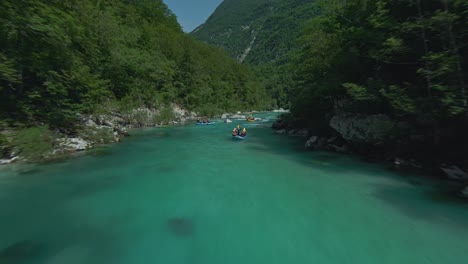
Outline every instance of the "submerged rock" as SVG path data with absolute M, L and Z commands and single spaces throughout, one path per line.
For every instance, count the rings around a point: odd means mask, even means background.
M 2 250 L 0 250 L 0 263 L 22 263 L 27 260 L 30 260 L 37 256 L 41 253 L 42 249 L 42 245 L 29 240 L 23 240 L 10 245 Z
M 185 237 L 193 235 L 194 231 L 194 225 L 192 220 L 188 218 L 171 218 L 169 219 L 168 220 L 168 226 L 174 235 L 182 237 Z

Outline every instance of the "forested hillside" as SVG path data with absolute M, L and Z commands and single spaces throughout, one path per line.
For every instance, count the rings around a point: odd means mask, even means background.
M 355 126 L 350 120 L 357 120 L 370 127 L 374 126 L 387 133 L 385 143 L 403 152 L 419 151 L 429 155 L 444 155 L 456 152 L 457 159 L 462 157 L 460 146 L 466 146 L 467 118 L 468 32 L 468 2 L 464 0 L 398 0 L 367 0 L 351 1 L 329 0 L 278 0 L 265 3 L 269 11 L 256 16 L 258 9 L 242 5 L 244 16 L 234 15 L 242 12 L 237 9 L 218 8 L 212 17 L 217 17 L 216 24 L 209 20 L 193 34 L 196 38 L 225 48 L 236 58 L 248 47 L 249 54 L 242 59 L 244 63 L 252 65 L 278 106 L 292 109 L 292 118 L 306 126 L 329 127 L 321 133 L 331 133 L 330 124 L 334 122 L 334 129 L 342 124 L 337 124 L 337 120 L 348 121 L 348 128 Z M 256 17 L 257 28 L 250 30 L 250 42 L 246 38 L 241 44 L 231 41 L 231 36 L 245 28 L 240 26 L 248 23 Z M 367 117 L 378 119 L 383 116 L 389 121 L 379 125 L 372 124 Z M 225 0 L 221 6 L 233 5 L 237 1 Z M 341 114 L 342 119 L 332 118 Z M 242 20 L 249 15 L 250 20 Z
M 245 66 L 240 65 L 221 50 L 196 41 L 182 32 L 176 18 L 161 0 L 84 0 L 56 1 L 34 0 L 21 1 L 8 0 L 0 2 L 0 115 L 3 126 L 45 124 L 53 128 L 73 127 L 78 113 L 91 113 L 106 105 L 113 104 L 126 109 L 143 106 L 154 107 L 170 103 L 178 103 L 187 108 L 209 114 L 232 110 L 264 108 L 270 103 L 261 85 Z
M 313 4 L 315 0 L 265 0 L 261 1 L 233 0 L 225 0 L 216 10 L 205 23 L 191 33 L 199 40 L 224 48 L 233 57 L 246 64 L 255 66 L 256 74 L 266 86 L 269 93 L 274 99 L 276 107 L 289 108 L 289 90 L 292 78 L 290 66 L 291 57 L 300 48 L 298 38 L 302 35 L 305 24 L 308 20 L 316 15 L 317 10 Z

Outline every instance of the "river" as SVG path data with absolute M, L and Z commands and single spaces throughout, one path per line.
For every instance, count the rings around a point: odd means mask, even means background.
M 229 137 L 234 124 L 218 123 L 212 126 L 191 125 L 139 130 L 121 143 L 97 148 L 74 158 L 42 165 L 15 165 L 0 168 L 0 263 L 77 264 L 132 264 L 155 263 L 180 264 L 250 264 L 273 263 L 368 264 L 468 263 L 468 204 L 439 197 L 439 192 L 445 183 L 418 175 L 392 171 L 379 164 L 366 163 L 352 156 L 323 152 L 305 152 L 302 140 L 277 135 L 269 128 L 275 114 L 261 114 L 268 122 L 240 123 L 248 129 L 248 140 L 234 141 Z

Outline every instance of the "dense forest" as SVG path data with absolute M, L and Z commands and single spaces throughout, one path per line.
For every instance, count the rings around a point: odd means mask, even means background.
M 466 84 L 468 53 L 468 1 L 428 0 L 386 0 L 372 1 L 363 0 L 359 1 L 317 1 L 317 9 L 320 14 L 308 22 L 302 39 L 302 49 L 296 53 L 293 63 L 295 84 L 292 94 L 291 105 L 294 116 L 325 123 L 338 106 L 341 111 L 360 114 L 385 114 L 405 125 L 395 130 L 403 148 L 417 142 L 419 147 L 428 147 L 432 155 L 437 155 L 439 151 L 459 151 L 466 142 L 467 107 Z
M 224 0 L 205 23 L 191 33 L 196 38 L 207 43 L 221 47 L 227 51 L 231 56 L 252 67 L 256 71 L 256 75 L 266 87 L 269 93 L 273 98 L 275 107 L 289 108 L 289 99 L 290 89 L 293 85 L 292 80 L 291 59 L 292 54 L 300 49 L 300 44 L 298 40 L 302 35 L 307 21 L 317 15 L 317 9 L 313 0 L 264 0 L 260 1 L 238 0 Z
M 270 103 L 261 85 L 245 66 L 240 65 L 221 50 L 196 41 L 183 33 L 175 17 L 162 1 L 149 0 L 51 1 L 34 0 L 22 1 L 7 1 L 0 2 L 0 120 L 6 125 L 26 124 L 46 124 L 52 127 L 73 127 L 77 113 L 98 111 L 104 105 L 113 104 L 123 108 L 146 106 L 153 107 L 169 103 L 178 103 L 187 108 L 209 115 L 226 111 L 264 108 Z
M 242 62 L 253 67 L 278 106 L 291 108 L 293 119 L 303 126 L 323 128 L 321 133 L 328 133 L 330 119 L 339 112 L 363 116 L 382 114 L 394 121 L 393 125 L 391 146 L 398 142 L 400 151 L 413 151 L 417 149 L 430 155 L 453 152 L 458 152 L 457 157 L 463 159 L 459 148 L 466 145 L 467 119 L 467 99 L 466 94 L 468 51 L 468 2 L 464 0 L 380 0 L 376 1 L 364 0 L 355 1 L 327 0 L 283 0 L 279 1 L 266 1 L 263 6 L 267 5 L 269 12 L 263 12 L 260 20 L 253 20 L 252 25 L 260 24 L 248 33 L 252 41 L 249 52 Z M 232 47 L 233 43 L 227 45 L 219 39 L 225 34 L 229 40 L 231 35 L 244 29 L 236 18 L 241 17 L 225 15 L 241 11 L 218 9 L 212 17 L 226 20 L 213 23 L 209 20 L 193 34 L 199 39 L 224 48 L 236 56 L 235 51 L 245 49 L 249 40 L 244 40 L 241 48 Z M 257 7 L 243 12 L 253 15 L 261 9 Z M 227 23 L 231 26 L 224 29 L 219 27 Z M 248 26 L 250 21 L 242 21 Z

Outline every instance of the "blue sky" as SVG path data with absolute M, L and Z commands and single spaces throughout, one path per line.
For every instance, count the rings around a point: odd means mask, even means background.
M 173 12 L 177 17 L 179 22 L 182 26 L 185 32 L 190 32 L 198 26 L 206 21 L 206 20 L 213 12 L 216 8 L 223 0 L 163 0 Z

